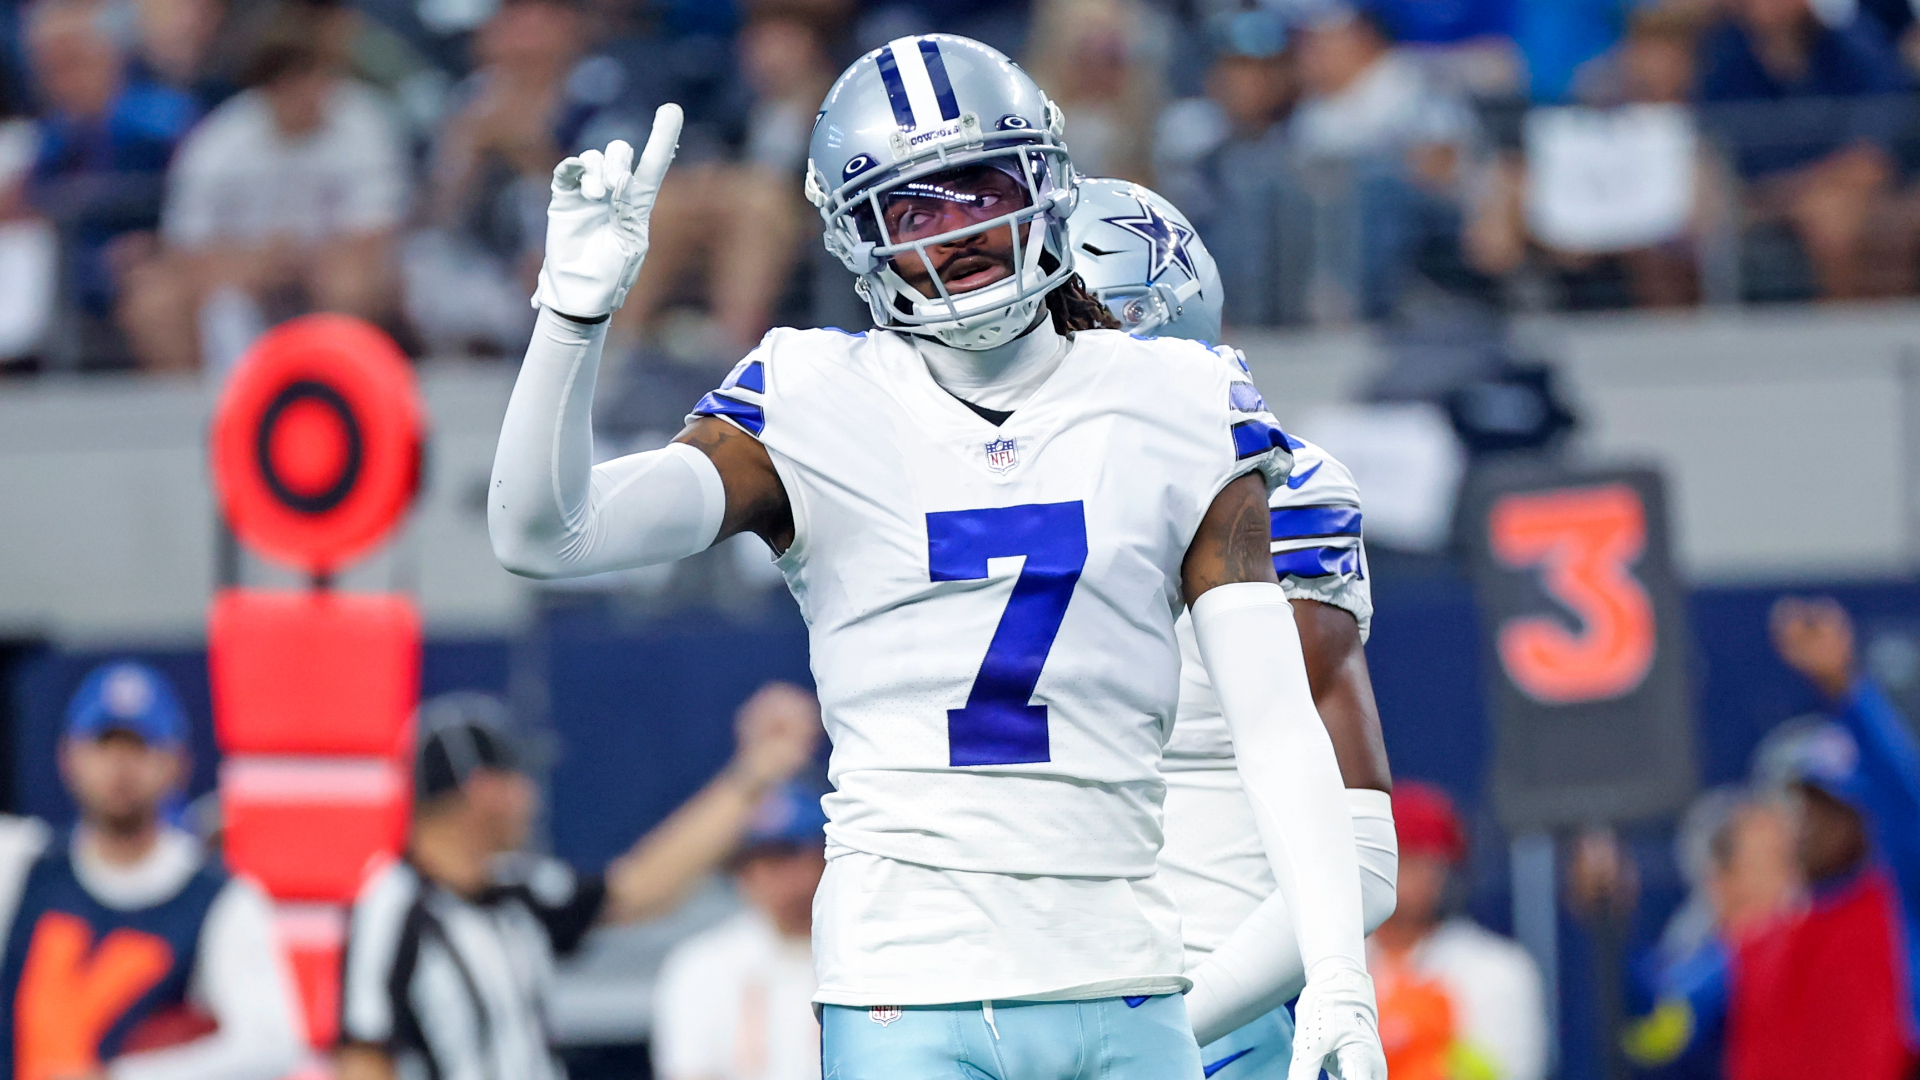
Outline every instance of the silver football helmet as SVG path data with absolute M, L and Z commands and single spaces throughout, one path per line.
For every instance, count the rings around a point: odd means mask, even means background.
M 1080 200 L 1068 223 L 1076 269 L 1087 288 L 1102 302 L 1129 333 L 1217 342 L 1221 331 L 1223 291 L 1217 266 L 1187 218 L 1164 197 L 1138 184 L 1110 178 L 1083 178 L 1080 182 Z
M 1046 295 L 1074 273 L 1066 223 L 1076 201 L 1076 179 L 1063 141 L 1064 116 L 1025 72 L 998 51 L 965 37 L 931 34 L 901 38 L 860 58 L 834 83 L 816 119 L 807 164 L 806 194 L 825 220 L 825 244 L 857 277 L 856 289 L 869 303 L 875 325 L 930 336 L 956 348 L 985 349 L 1012 339 L 1031 326 Z M 967 278 L 1001 271 L 1000 261 L 982 257 L 980 269 L 966 270 L 965 256 L 948 254 L 936 272 L 929 249 L 1004 229 L 1012 237 L 1011 275 L 969 289 Z M 908 277 L 934 292 L 925 295 Z

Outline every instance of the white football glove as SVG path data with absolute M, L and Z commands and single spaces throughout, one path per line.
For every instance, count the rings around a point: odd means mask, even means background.
M 630 144 L 617 139 L 603 152 L 594 149 L 564 160 L 553 170 L 544 261 L 532 303 L 584 321 L 602 319 L 619 307 L 636 279 L 648 247 L 649 218 L 660 184 L 676 150 L 683 120 L 681 107 L 670 103 L 658 108 L 649 138 L 636 169 Z
M 1373 981 L 1366 972 L 1345 962 L 1322 963 L 1312 972 L 1295 1008 L 1296 1030 L 1289 1080 L 1316 1080 L 1322 1068 L 1336 1080 L 1387 1080 L 1387 1068 L 1379 1033 Z

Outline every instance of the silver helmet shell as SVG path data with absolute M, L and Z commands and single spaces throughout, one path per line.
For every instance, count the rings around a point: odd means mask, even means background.
M 1083 178 L 1080 182 L 1080 200 L 1068 223 L 1077 273 L 1129 333 L 1217 342 L 1221 331 L 1223 291 L 1217 266 L 1188 219 L 1164 197 L 1138 184 L 1110 178 Z
M 970 39 L 943 33 L 900 38 L 858 59 L 832 86 L 815 121 L 807 164 L 806 194 L 825 220 L 825 245 L 857 278 L 856 288 L 869 303 L 875 325 L 931 336 L 953 347 L 984 350 L 1017 337 L 1032 324 L 1046 295 L 1074 273 L 1066 225 L 1076 200 L 1076 178 L 1063 140 L 1065 117 L 1024 71 L 998 51 Z M 974 164 L 1000 168 L 1026 185 L 1028 204 L 1004 215 L 929 237 L 901 241 L 887 234 L 883 200 L 889 192 L 932 175 Z M 1004 227 L 1014 239 L 1014 274 L 973 291 L 954 294 L 933 274 L 936 297 L 925 297 L 896 272 L 892 259 L 911 251 L 926 260 L 928 248 Z

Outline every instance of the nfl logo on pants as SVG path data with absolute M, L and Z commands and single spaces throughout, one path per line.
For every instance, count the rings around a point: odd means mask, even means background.
M 1018 464 L 1018 445 L 1014 439 L 998 439 L 985 444 L 987 466 L 996 473 L 1005 473 Z
M 883 1006 L 870 1008 L 869 1013 L 869 1018 L 871 1022 L 884 1026 L 888 1025 L 900 1018 L 902 1014 L 900 1007 L 896 1006 Z

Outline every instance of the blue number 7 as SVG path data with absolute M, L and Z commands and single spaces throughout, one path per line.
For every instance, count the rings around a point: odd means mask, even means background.
M 948 710 L 951 766 L 1049 762 L 1048 708 L 1030 702 L 1088 555 L 1083 503 L 1075 501 L 927 514 L 930 573 L 933 581 L 978 580 L 988 576 L 988 559 L 1024 555 L 1026 559 L 963 708 Z

